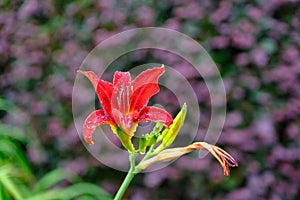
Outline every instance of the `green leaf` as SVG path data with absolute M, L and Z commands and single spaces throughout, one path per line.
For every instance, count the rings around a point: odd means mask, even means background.
M 88 195 L 92 196 L 96 199 L 103 200 L 110 200 L 112 199 L 110 195 L 100 187 L 93 184 L 87 183 L 78 183 L 76 184 L 71 186 L 66 189 L 64 189 L 63 194 L 62 192 L 61 196 L 64 199 L 69 198 L 67 199 L 72 199 L 76 197 L 78 197 L 82 195 Z
M 29 191 L 26 186 L 17 179 L 15 178 L 16 174 L 20 174 L 20 171 L 18 170 L 13 166 L 8 164 L 9 165 L 5 165 L 0 168 L 0 183 L 4 186 L 5 190 L 7 190 L 10 195 L 14 197 L 14 199 L 18 200 L 22 200 L 27 196 L 30 194 Z
M 33 193 L 37 193 L 38 192 L 43 191 L 53 186 L 54 186 L 64 180 L 69 180 L 67 181 L 74 182 L 75 180 L 79 180 L 80 178 L 63 169 L 59 168 L 48 173 L 41 178 L 35 185 L 32 191 Z
M 20 167 L 23 172 L 25 178 L 26 177 L 28 179 L 32 179 L 33 177 L 33 175 L 26 156 L 23 151 L 21 147 L 16 143 L 15 143 L 8 139 L 3 139 L 1 140 L 0 141 L 0 151 L 2 155 L 3 156 L 7 157 L 7 158 L 9 161 L 14 163 L 14 166 L 16 166 Z
M 0 200 L 10 200 L 10 199 L 6 191 L 5 190 L 4 186 L 1 184 L 0 185 Z
M 26 200 L 56 200 L 71 199 L 69 198 L 63 198 L 61 197 L 64 189 L 51 189 L 53 190 L 44 191 L 40 193 L 33 195 L 32 196 L 25 199 Z
M 12 112 L 16 109 L 15 108 L 14 104 L 11 103 L 4 99 L 0 97 L 0 110 L 3 110 L 8 112 Z
M 2 136 L 3 138 L 3 136 L 11 138 L 17 140 L 21 142 L 26 142 L 26 140 L 24 132 L 19 129 L 19 128 L 9 125 L 1 124 L 0 122 L 0 136 Z
M 27 200 L 55 200 L 59 199 L 66 200 L 70 200 L 79 197 L 82 199 L 82 197 L 87 196 L 94 197 L 91 199 L 102 200 L 112 200 L 111 196 L 101 188 L 93 184 L 87 183 L 78 183 L 76 184 L 68 187 L 64 189 L 54 189 L 46 191 L 36 194 L 31 197 L 24 199 Z

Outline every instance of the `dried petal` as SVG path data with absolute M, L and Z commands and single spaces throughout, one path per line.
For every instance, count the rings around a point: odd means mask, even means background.
M 173 160 L 183 155 L 195 150 L 205 149 L 207 150 L 218 160 L 222 167 L 224 172 L 224 175 L 227 176 L 229 175 L 229 167 L 237 167 L 238 163 L 236 162 L 232 156 L 222 149 L 216 146 L 209 144 L 205 142 L 197 142 L 192 144 L 185 147 L 174 148 L 166 149 L 162 151 L 155 156 L 151 158 L 140 163 L 138 167 L 141 169 L 144 169 L 151 165 L 151 164 L 162 161 L 165 162 Z

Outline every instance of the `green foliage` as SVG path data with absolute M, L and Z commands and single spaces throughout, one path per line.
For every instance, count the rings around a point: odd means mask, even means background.
M 1 121 L 0 126 L 0 200 L 7 200 L 11 199 L 20 200 L 47 200 L 54 199 L 58 200 L 81 199 L 97 199 L 101 200 L 112 199 L 109 194 L 96 185 L 88 183 L 82 181 L 81 178 L 63 169 L 59 168 L 49 172 L 39 179 L 33 173 L 23 148 L 27 146 L 27 141 L 25 132 L 15 127 L 9 125 L 5 125 Z M 16 109 L 13 105 L 0 98 L 0 110 L 4 110 L 6 113 Z

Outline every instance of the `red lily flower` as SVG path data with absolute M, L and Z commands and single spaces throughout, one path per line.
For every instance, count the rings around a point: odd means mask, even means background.
M 158 79 L 165 71 L 164 66 L 161 67 L 149 69 L 141 73 L 131 82 L 131 77 L 129 72 L 122 72 L 118 71 L 114 73 L 113 83 L 112 83 L 99 79 L 95 73 L 91 71 L 82 71 L 78 70 L 77 72 L 87 77 L 93 85 L 95 89 L 103 109 L 104 110 L 96 110 L 89 115 L 85 121 L 83 131 L 84 138 L 87 143 L 93 144 L 92 138 L 92 134 L 97 127 L 103 124 L 109 124 L 114 132 L 115 133 L 118 126 L 130 139 L 133 135 L 139 122 L 147 121 L 160 122 L 168 127 L 173 121 L 172 116 L 166 111 L 157 107 L 151 106 L 147 106 L 149 99 L 155 94 L 159 92 Z

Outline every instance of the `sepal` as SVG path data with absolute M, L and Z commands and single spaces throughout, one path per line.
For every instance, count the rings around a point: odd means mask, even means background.
M 135 149 L 133 145 L 131 140 L 132 136 L 129 135 L 122 131 L 120 127 L 116 126 L 115 131 L 116 134 L 120 140 L 124 148 L 128 150 L 130 152 L 135 152 Z

